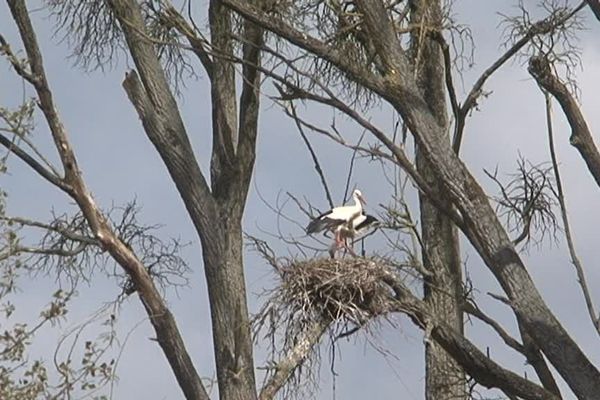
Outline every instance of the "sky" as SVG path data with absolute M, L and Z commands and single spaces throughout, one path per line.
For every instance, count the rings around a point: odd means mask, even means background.
M 211 331 L 206 290 L 197 236 L 163 164 L 144 134 L 142 127 L 120 84 L 130 66 L 124 57 L 110 70 L 86 72 L 74 65 L 68 44 L 53 33 L 52 21 L 42 9 L 32 13 L 51 86 L 87 183 L 100 206 L 122 205 L 135 198 L 142 207 L 139 219 L 148 224 L 162 224 L 161 237 L 177 237 L 189 244 L 181 251 L 191 270 L 189 286 L 165 294 L 201 376 L 214 377 Z M 466 164 L 491 195 L 496 192 L 492 183 L 484 177 L 484 169 L 513 172 L 519 154 L 535 163 L 548 161 L 543 97 L 526 70 L 526 64 L 518 60 L 502 68 L 484 87 L 491 92 L 469 119 L 461 152 Z M 424 377 L 422 335 L 405 317 L 393 316 L 393 326 L 382 322 L 375 336 L 360 335 L 338 343 L 335 349 L 335 383 L 330 368 L 330 343 L 323 344 L 323 362 L 316 399 L 350 399 L 367 397 L 378 399 L 423 399 Z M 245 231 L 268 238 L 264 231 L 275 232 L 279 229 L 300 236 L 299 227 L 278 220 L 265 202 L 276 204 L 287 192 L 308 198 L 323 209 L 327 207 L 317 174 L 294 126 L 269 99 L 263 97 L 256 165 L 244 221 Z M 183 397 L 161 351 L 152 339 L 153 334 L 137 296 L 132 296 L 120 306 L 118 331 L 121 342 L 128 338 L 119 359 L 118 372 L 121 378 L 114 387 L 114 399 L 179 399 Z M 562 238 L 523 252 L 528 270 L 552 310 L 596 365 L 600 365 L 598 337 L 590 323 Z M 600 216 L 593 207 L 600 199 L 599 192 L 578 153 L 567 143 L 570 132 L 557 104 L 555 108 L 555 137 L 577 249 L 584 264 L 594 299 L 600 299 L 600 272 L 595 267 Z M 475 42 L 474 65 L 455 81 L 462 100 L 478 76 L 502 51 L 501 13 L 517 14 L 510 2 L 484 2 L 477 0 L 456 0 L 454 7 L 454 19 L 471 28 Z M 0 187 L 9 193 L 8 213 L 47 221 L 52 210 L 58 212 L 74 209 L 68 199 L 12 157 L 7 175 L 0 175 Z M 581 67 L 577 69 L 581 106 L 592 132 L 600 127 L 600 25 L 586 8 L 583 12 L 587 29 L 580 33 Z M 120 291 L 113 281 L 100 277 L 80 287 L 68 321 L 43 333 L 32 345 L 32 356 L 50 359 L 57 339 L 82 322 L 100 306 L 115 299 Z M 210 109 L 207 80 L 203 77 L 190 81 L 178 101 L 199 161 L 206 172 L 210 158 Z M 478 290 L 476 295 L 484 309 L 507 325 L 509 332 L 517 333 L 513 316 L 504 306 L 488 298 L 487 292 L 502 293 L 499 287 L 471 247 L 463 240 L 463 259 Z M 350 155 L 317 134 L 310 136 L 326 172 L 336 202 L 342 201 Z M 351 183 L 361 188 L 369 203 L 368 211 L 377 214 L 389 200 L 389 189 L 378 166 L 360 159 Z M 521 358 L 506 349 L 489 329 L 474 322 L 466 327 L 469 337 L 483 349 L 489 348 L 494 360 L 520 373 L 534 374 Z M 16 318 L 35 316 L 56 287 L 53 279 L 40 277 L 22 281 Z M 269 267 L 253 253 L 246 254 L 246 273 L 250 311 L 257 311 L 262 301 L 260 293 L 274 281 Z M 0 64 L 0 105 L 15 105 L 30 93 L 2 60 Z M 0 31 L 15 48 L 20 46 L 5 2 L 0 3 Z M 46 125 L 39 118 L 32 138 L 50 159 L 55 160 Z M 369 110 L 369 117 L 389 132 L 395 122 L 388 107 L 382 106 Z M 330 124 L 332 112 L 322 107 L 299 109 L 317 123 Z M 358 128 L 342 120 L 338 122 L 351 138 L 362 134 Z M 284 256 L 290 249 L 271 237 L 270 244 Z M 256 347 L 256 366 L 265 362 L 265 348 Z M 367 244 L 375 249 L 384 245 L 380 234 Z M 288 204 L 284 210 L 293 215 L 301 215 Z

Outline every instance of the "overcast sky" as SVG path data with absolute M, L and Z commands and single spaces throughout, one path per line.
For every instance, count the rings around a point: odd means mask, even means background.
M 86 73 L 74 66 L 67 45 L 52 35 L 52 22 L 43 9 L 33 14 L 53 93 L 73 144 L 86 181 L 98 203 L 104 207 L 123 204 L 135 198 L 142 207 L 141 220 L 148 224 L 163 223 L 162 237 L 178 237 L 191 244 L 182 251 L 192 270 L 190 287 L 166 293 L 200 374 L 209 377 L 214 374 L 209 313 L 199 245 L 194 229 L 158 155 L 144 135 L 138 119 L 120 84 L 128 67 L 124 57 L 112 70 Z M 492 195 L 494 186 L 484 178 L 483 168 L 511 173 L 519 153 L 536 163 L 548 160 L 543 97 L 521 63 L 515 62 L 501 69 L 484 88 L 492 93 L 468 121 L 462 153 L 466 163 Z M 384 323 L 370 345 L 362 334 L 338 345 L 335 360 L 337 399 L 422 399 L 424 380 L 422 334 L 405 318 L 396 317 L 394 328 Z M 254 181 L 245 216 L 245 230 L 260 235 L 262 229 L 276 231 L 277 218 L 258 196 L 275 203 L 279 194 L 288 192 L 311 198 L 316 205 L 326 207 L 319 180 L 293 124 L 266 97 L 263 102 Z M 527 268 L 553 311 L 596 365 L 600 365 L 600 349 L 597 335 L 590 324 L 563 241 L 556 243 L 549 241 L 525 254 Z M 556 141 L 577 248 L 585 266 L 595 299 L 600 301 L 600 273 L 597 267 L 598 225 L 600 218 L 595 207 L 600 199 L 599 191 L 576 151 L 568 143 L 569 130 L 555 105 Z M 119 363 L 120 380 L 115 388 L 115 399 L 179 399 L 183 397 L 157 343 L 149 340 L 154 334 L 146 320 L 130 336 Z M 475 45 L 474 67 L 456 80 L 461 100 L 479 74 L 496 59 L 501 49 L 500 12 L 516 13 L 510 2 L 455 1 L 455 20 L 472 28 Z M 9 213 L 47 221 L 51 211 L 73 210 L 68 199 L 12 157 L 8 174 L 0 176 L 0 187 L 9 193 Z M 600 128 L 600 25 L 586 8 L 583 12 L 588 29 L 580 33 L 582 68 L 577 70 L 582 108 L 592 131 Z M 210 113 L 207 81 L 190 81 L 179 102 L 204 172 L 208 171 L 210 135 Z M 74 324 L 80 323 L 103 303 L 114 300 L 120 291 L 113 281 L 100 278 L 91 285 L 81 286 L 68 323 L 37 338 L 32 353 L 50 359 L 55 340 Z M 501 291 L 474 251 L 466 243 L 461 250 L 483 306 L 515 332 L 514 317 L 501 305 L 487 299 L 485 293 Z M 312 136 L 337 202 L 342 199 L 350 155 L 322 138 Z M 371 214 L 379 212 L 378 203 L 388 203 L 389 188 L 377 166 L 361 160 L 352 181 L 367 197 Z M 468 336 L 484 349 L 489 346 L 494 360 L 520 373 L 534 374 L 521 358 L 506 350 L 490 331 L 478 325 L 467 325 Z M 23 281 L 17 317 L 36 315 L 54 289 L 53 280 L 39 279 L 29 282 Z M 249 303 L 254 312 L 262 302 L 256 295 L 272 283 L 269 267 L 251 253 L 246 260 Z M 3 60 L 0 64 L 0 106 L 15 105 L 22 100 L 23 86 Z M 146 316 L 137 297 L 133 296 L 120 308 L 119 329 L 121 339 Z M 320 392 L 314 396 L 319 399 L 331 399 L 333 390 L 328 343 L 324 350 Z M 16 49 L 21 47 L 4 1 L 0 5 L 0 31 Z M 50 158 L 56 160 L 45 124 L 39 118 L 33 139 Z M 370 110 L 370 117 L 389 132 L 395 122 L 387 108 Z M 316 122 L 329 123 L 333 113 L 321 108 L 312 108 L 309 116 Z M 350 138 L 361 134 L 360 129 L 341 122 Z M 257 347 L 256 365 L 264 362 L 264 350 Z M 287 247 L 274 241 L 273 246 L 284 254 Z M 377 236 L 369 244 L 376 248 L 383 242 Z M 297 227 L 285 226 L 291 233 L 299 234 Z M 374 347 L 390 351 L 386 357 Z

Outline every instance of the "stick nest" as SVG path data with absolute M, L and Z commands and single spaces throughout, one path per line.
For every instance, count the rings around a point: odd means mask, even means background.
M 255 332 L 257 333 L 266 327 L 266 336 L 273 338 L 276 332 L 282 334 L 284 342 L 291 342 L 309 326 L 316 323 L 330 325 L 330 336 L 335 337 L 348 331 L 365 326 L 369 321 L 394 309 L 395 300 L 391 288 L 385 283 L 391 274 L 398 274 L 397 270 L 388 263 L 378 259 L 357 257 L 333 260 L 326 258 L 302 260 L 289 260 L 283 265 L 273 263 L 278 273 L 280 281 L 276 287 L 267 293 L 269 298 L 255 320 Z
M 300 343 L 305 343 L 310 332 L 321 332 L 329 336 L 332 344 L 338 339 L 352 334 L 366 327 L 368 323 L 398 309 L 393 290 L 387 283 L 391 277 L 400 278 L 400 269 L 390 262 L 383 259 L 362 257 L 338 259 L 320 258 L 300 260 L 288 260 L 282 261 L 272 255 L 266 259 L 276 269 L 279 280 L 275 288 L 267 292 L 268 300 L 254 320 L 254 332 L 270 343 L 271 360 L 280 359 Z M 319 346 L 311 347 L 289 381 L 284 392 L 291 396 L 283 398 L 303 398 L 296 395 L 311 390 L 311 385 L 318 385 L 318 373 L 320 358 Z M 276 371 L 267 367 L 268 375 Z
M 338 260 L 321 258 L 291 262 L 289 266 L 280 270 L 281 284 L 279 288 L 280 300 L 285 303 L 291 308 L 310 316 L 332 321 L 345 320 L 361 326 L 369 319 L 385 312 L 390 298 L 389 287 L 383 284 L 384 278 L 390 272 L 384 266 L 372 260 L 361 258 L 349 258 Z

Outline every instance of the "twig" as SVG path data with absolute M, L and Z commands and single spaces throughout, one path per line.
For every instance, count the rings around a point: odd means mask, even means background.
M 291 100 L 289 103 L 289 107 L 291 114 L 291 116 L 295 123 L 302 138 L 308 149 L 310 153 L 314 163 L 314 167 L 320 178 L 326 197 L 331 208 L 333 208 L 334 204 L 326 179 L 323 171 L 319 162 L 316 154 L 302 127 L 302 125 L 299 121 L 295 106 Z M 283 96 L 283 89 L 279 85 L 275 85 Z
M 7 150 L 15 155 L 50 183 L 68 193 L 72 188 L 59 177 L 45 167 L 32 157 L 24 150 L 14 143 L 4 135 L 0 134 L 0 145 L 4 146 Z
M 459 110 L 455 123 L 455 127 L 453 141 L 453 150 L 458 154 L 461 146 L 466 117 L 476 104 L 477 100 L 481 95 L 483 86 L 489 77 L 493 74 L 522 48 L 535 37 L 541 35 L 549 33 L 558 26 L 564 23 L 572 17 L 586 5 L 584 1 L 569 13 L 557 20 L 553 20 L 554 14 L 547 18 L 532 24 L 526 34 L 516 42 L 489 67 L 482 73 L 473 86 Z
M 361 143 L 364 137 L 365 132 L 363 132 L 360 137 L 353 151 L 348 171 L 344 192 L 343 202 L 345 203 L 347 200 L 349 194 L 350 184 L 354 168 L 354 164 L 355 162 L 356 156 L 358 153 L 358 147 Z
M 523 345 L 507 333 L 500 324 L 491 318 L 487 315 L 476 305 L 469 302 L 465 302 L 463 306 L 465 312 L 473 316 L 492 327 L 507 345 L 522 354 L 524 354 L 524 349 Z
M 596 312 L 586 280 L 583 266 L 576 252 L 573 235 L 572 235 L 567 211 L 565 198 L 563 190 L 557 158 L 554 145 L 551 101 L 549 93 L 544 91 L 546 110 L 546 117 L 548 136 L 548 141 L 556 183 L 557 192 L 556 195 L 559 202 L 564 228 L 565 235 L 572 263 L 576 271 L 579 284 L 580 284 L 590 318 L 598 334 L 600 334 L 600 317 Z

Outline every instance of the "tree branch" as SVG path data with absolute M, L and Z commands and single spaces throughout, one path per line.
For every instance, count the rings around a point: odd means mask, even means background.
M 465 312 L 475 317 L 483 322 L 487 324 L 501 337 L 505 344 L 522 354 L 524 354 L 524 350 L 523 345 L 507 333 L 501 325 L 482 311 L 479 307 L 469 302 L 465 302 L 463 306 Z
M 175 28 L 179 33 L 186 37 L 192 49 L 202 64 L 210 80 L 212 78 L 214 66 L 212 61 L 206 48 L 211 45 L 203 38 L 198 36 L 193 28 L 188 23 L 179 12 L 175 9 L 170 1 L 164 0 L 167 4 L 163 15 Z
M 386 93 L 386 90 L 389 86 L 390 82 L 350 63 L 345 59 L 345 55 L 314 37 L 298 30 L 278 18 L 273 18 L 262 12 L 247 1 L 233 0 L 220 0 L 220 2 L 226 5 L 246 18 L 272 32 L 279 35 L 295 45 L 307 50 L 331 63 L 344 72 L 354 80 L 368 88 L 378 93 Z
M 248 20 L 243 21 L 243 35 L 245 40 L 242 46 L 242 57 L 244 61 L 242 68 L 242 90 L 239 100 L 239 113 L 238 142 L 236 152 L 236 161 L 241 171 L 241 182 L 238 186 L 238 195 L 236 200 L 244 205 L 252 175 L 256 154 L 256 144 L 258 129 L 258 122 L 260 99 L 261 67 L 261 50 L 264 38 L 264 30 Z
M 594 142 L 593 136 L 576 101 L 570 93 L 568 89 L 553 73 L 549 61 L 545 58 L 541 56 L 535 56 L 530 59 L 529 64 L 529 72 L 535 78 L 539 85 L 550 93 L 560 104 L 572 130 L 570 139 L 570 143 L 577 149 L 584 160 L 590 172 L 594 178 L 598 186 L 600 186 L 600 154 Z
M 289 350 L 283 358 L 277 362 L 275 366 L 271 368 L 276 372 L 269 378 L 260 391 L 259 400 L 270 400 L 274 398 L 279 391 L 285 384 L 299 366 L 301 366 L 312 350 L 315 345 L 318 344 L 321 337 L 329 326 L 329 322 L 325 321 L 317 321 L 305 329 L 305 332 L 293 348 Z
M 333 200 L 327 183 L 324 174 L 317 157 L 315 152 L 302 127 L 302 124 L 298 117 L 294 104 L 291 102 L 289 103 L 290 109 L 290 116 L 294 121 L 303 140 L 306 145 L 313 160 L 315 169 L 320 178 L 327 199 L 330 207 L 331 208 L 335 207 L 334 206 Z M 283 94 L 282 87 L 276 86 L 282 95 Z
M 586 0 L 587 5 L 588 5 L 594 14 L 596 18 L 600 21 L 600 0 Z
M 490 77 L 519 51 L 534 38 L 540 35 L 548 34 L 558 26 L 564 23 L 576 14 L 586 3 L 582 3 L 568 14 L 557 19 L 554 15 L 533 24 L 522 38 L 517 41 L 498 58 L 491 66 L 487 68 L 477 80 L 468 94 L 458 113 L 458 117 L 455 122 L 455 127 L 453 141 L 453 149 L 458 154 L 460 150 L 466 118 L 473 107 L 477 106 L 477 100 L 483 92 L 483 86 Z
M 546 117 L 549 147 L 556 184 L 556 193 L 560 206 L 563 223 L 563 227 L 571 260 L 576 272 L 582 291 L 585 301 L 588 313 L 596 331 L 600 334 L 600 317 L 595 310 L 594 304 L 588 287 L 583 266 L 577 254 L 568 216 L 565 197 L 563 190 L 561 177 L 558 164 L 554 143 L 551 102 L 548 92 L 544 91 L 546 106 Z
M 390 19 L 386 8 L 382 0 L 357 0 L 356 4 L 363 16 L 364 22 L 370 35 L 370 41 L 374 46 L 385 67 L 384 73 L 393 75 L 398 74 L 404 75 L 410 74 L 410 70 L 397 70 L 399 66 L 408 64 L 403 50 L 397 37 L 394 25 Z
M 455 121 L 458 121 L 460 114 L 460 107 L 458 103 L 452 75 L 452 61 L 450 53 L 450 48 L 448 44 L 444 38 L 441 32 L 435 31 L 431 33 L 433 38 L 440 46 L 442 51 L 444 63 L 444 72 L 446 87 L 450 101 L 451 107 Z
M 517 321 L 523 344 L 523 352 L 528 362 L 534 369 L 538 377 L 544 388 L 555 395 L 559 398 L 562 398 L 560 391 L 552 372 L 548 366 L 540 348 L 530 334 L 526 330 L 525 324 L 518 318 Z
M 140 297 L 156 333 L 158 341 L 187 399 L 192 400 L 208 400 L 209 398 L 191 360 L 172 314 L 164 302 L 145 266 L 128 246 L 122 242 L 97 206 L 88 190 L 77 166 L 77 161 L 53 101 L 51 91 L 45 73 L 41 54 L 36 37 L 24 0 L 7 0 L 13 17 L 17 25 L 23 42 L 34 79 L 34 86 L 38 95 L 39 103 L 50 130 L 65 171 L 65 182 L 72 189 L 68 192 L 77 203 L 96 238 L 110 255 L 127 273 L 135 284 Z
M 70 250 L 49 248 L 45 248 L 26 246 L 18 246 L 10 249 L 4 253 L 0 253 L 0 262 L 8 258 L 21 253 L 33 254 L 50 256 L 67 257 L 74 257 L 84 251 L 89 244 L 81 243 L 75 248 Z
M 412 318 L 415 324 L 426 331 L 430 331 L 432 339 L 441 346 L 463 367 L 468 374 L 480 384 L 489 388 L 498 388 L 506 393 L 527 400 L 559 400 L 556 396 L 540 386 L 525 379 L 514 373 L 503 368 L 488 357 L 461 334 L 431 314 L 420 299 L 414 296 L 401 280 L 390 273 L 383 279 L 394 291 L 398 303 L 396 311 L 404 312 Z
M 14 154 L 42 177 L 55 186 L 68 193 L 70 192 L 71 188 L 70 186 L 52 172 L 46 168 L 12 141 L 0 133 L 0 145 L 4 146 L 8 151 Z
M 91 237 L 81 235 L 69 230 L 59 227 L 61 226 L 53 225 L 19 217 L 8 217 L 0 216 L 0 220 L 5 221 L 10 224 L 18 224 L 24 226 L 34 227 L 43 229 L 49 231 L 57 232 L 65 238 L 74 241 L 85 243 L 91 245 L 100 245 L 100 243 L 95 239 Z
M 9 44 L 6 40 L 3 35 L 0 34 L 0 54 L 6 55 L 10 63 L 13 67 L 19 76 L 20 76 L 32 85 L 36 85 L 36 80 L 34 76 L 26 70 L 24 66 L 15 55 L 12 51 Z

